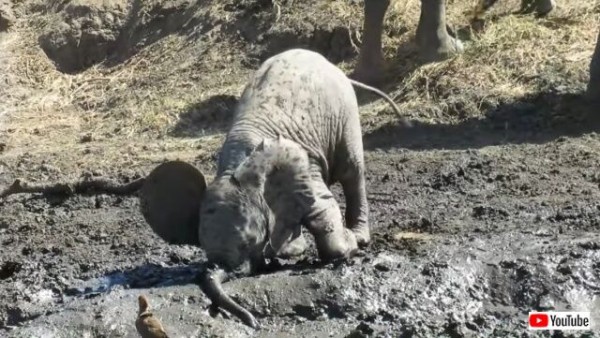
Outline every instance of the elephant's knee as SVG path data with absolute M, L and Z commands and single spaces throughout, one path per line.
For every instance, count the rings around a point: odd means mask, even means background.
M 354 233 L 348 229 L 344 228 L 339 231 L 318 235 L 315 239 L 319 256 L 322 260 L 327 261 L 342 258 L 348 258 L 355 254 L 358 249 L 358 244 Z

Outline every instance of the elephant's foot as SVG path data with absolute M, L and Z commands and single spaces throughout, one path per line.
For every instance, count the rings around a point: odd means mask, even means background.
M 436 62 L 445 60 L 464 51 L 464 47 L 461 41 L 457 38 L 451 36 L 447 29 L 439 29 L 433 32 L 421 31 L 417 33 L 417 43 L 419 47 L 419 55 L 421 60 L 425 62 Z
M 521 5 L 520 13 L 525 14 L 530 14 L 535 12 L 538 16 L 542 16 L 546 15 L 552 11 L 556 6 L 555 0 L 522 0 Z
M 421 0 L 421 12 L 416 34 L 416 40 L 419 47 L 419 56 L 423 62 L 433 62 L 445 60 L 452 56 L 463 52 L 464 48 L 461 41 L 452 35 L 446 23 L 445 0 Z
M 383 56 L 380 52 L 374 51 L 362 51 L 357 64 L 354 70 L 349 77 L 357 81 L 370 85 L 375 86 L 383 80 L 385 75 L 385 61 Z
M 305 238 L 303 234 L 301 234 L 282 248 L 278 254 L 279 257 L 286 259 L 292 258 L 300 256 L 304 253 L 308 246 Z
M 306 217 L 306 227 L 314 237 L 319 257 L 325 261 L 348 258 L 355 254 L 358 250 L 358 246 L 355 234 L 349 229 L 344 226 L 341 213 L 336 201 L 332 195 L 330 198 L 317 200 L 315 204 L 316 208 Z
M 322 233 L 318 235 L 315 235 L 315 240 L 319 256 L 323 261 L 330 261 L 352 257 L 358 250 L 358 244 L 355 235 L 351 230 L 344 228 L 339 231 L 335 231 L 328 233 Z
M 357 226 L 353 228 L 350 229 L 356 238 L 357 244 L 360 248 L 367 246 L 370 241 L 370 230 L 368 224 L 364 224 L 366 225 Z

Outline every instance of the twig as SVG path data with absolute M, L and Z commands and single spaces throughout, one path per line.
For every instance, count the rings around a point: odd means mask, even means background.
M 275 18 L 274 23 L 276 24 L 279 20 L 281 16 L 281 7 L 278 2 L 279 1 L 273 0 L 272 1 L 272 3 L 275 10 Z
M 360 49 L 356 44 L 353 38 L 353 32 L 354 32 L 358 40 L 358 35 L 360 34 L 358 31 L 358 29 L 348 29 L 348 34 L 350 43 L 356 53 L 359 53 Z
M 86 179 L 72 182 L 50 183 L 31 183 L 19 179 L 15 180 L 13 184 L 0 193 L 0 200 L 10 195 L 22 193 L 41 193 L 47 195 L 62 195 L 69 196 L 77 194 L 96 193 L 103 193 L 119 195 L 129 195 L 134 193 L 141 188 L 146 178 L 140 178 L 129 183 L 123 184 L 106 179 Z

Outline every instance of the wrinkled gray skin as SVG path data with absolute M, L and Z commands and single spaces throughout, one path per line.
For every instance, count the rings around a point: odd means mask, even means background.
M 441 61 L 463 51 L 463 46 L 460 40 L 450 34 L 446 23 L 445 0 L 421 0 L 421 12 L 416 34 L 416 41 L 419 48 L 420 59 L 425 62 Z M 358 59 L 358 63 L 351 77 L 365 83 L 372 84 L 378 83 L 384 76 L 385 63 L 382 48 L 383 20 L 391 0 L 364 0 L 363 40 Z M 540 16 L 550 12 L 555 6 L 555 0 L 522 0 L 521 7 L 521 13 L 537 12 Z M 479 0 L 476 11 L 484 11 L 491 7 L 498 0 Z
M 265 248 L 268 230 L 272 238 L 278 236 L 275 252 L 282 249 L 288 232 L 299 233 L 298 228 L 302 223 L 316 238 L 319 255 L 324 259 L 347 257 L 357 248 L 356 243 L 365 244 L 369 241 L 368 210 L 365 191 L 363 149 L 357 102 L 352 84 L 342 71 L 318 54 L 307 50 L 294 49 L 279 54 L 265 61 L 243 92 L 233 122 L 220 153 L 216 179 L 208 187 L 202 203 L 199 232 L 199 240 L 209 260 L 233 269 L 248 265 L 251 271 Z M 342 184 L 347 202 L 346 220 L 348 228 L 344 228 L 339 208 L 328 187 L 335 182 Z M 303 188 L 287 198 L 269 198 L 281 194 L 290 194 L 290 186 L 299 186 Z M 297 200 L 309 204 L 292 213 L 290 209 Z M 301 175 L 297 173 L 282 176 L 290 168 L 305 168 Z M 271 184 L 270 178 L 282 181 L 283 185 Z M 301 166 L 306 156 L 311 162 Z M 265 163 L 265 159 L 278 160 L 272 163 Z
M 219 283 L 231 275 L 246 275 L 260 270 L 266 256 L 289 256 L 301 254 L 307 246 L 301 232 L 302 225 L 314 236 L 320 258 L 327 260 L 349 257 L 370 240 L 368 209 L 365 187 L 363 149 L 358 106 L 352 83 L 341 70 L 316 53 L 300 49 L 293 49 L 277 55 L 264 62 L 246 87 L 238 104 L 233 122 L 220 153 L 216 178 L 207 188 L 202 199 L 198 232 L 200 245 L 206 253 L 209 262 L 217 265 L 203 277 L 204 289 L 215 304 L 237 315 L 250 326 L 257 326 L 256 320 L 246 311 L 226 296 Z M 335 182 L 341 182 L 346 201 L 345 225 L 339 206 L 328 187 Z M 232 274 L 223 274 L 221 267 Z

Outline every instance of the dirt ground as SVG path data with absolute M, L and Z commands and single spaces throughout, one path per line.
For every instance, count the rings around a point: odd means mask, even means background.
M 502 0 L 485 18 L 485 24 L 471 25 L 468 17 L 471 1 L 448 1 L 448 19 L 465 43 L 466 53 L 442 63 L 419 65 L 413 39 L 419 12 L 419 0 L 395 0 L 386 18 L 384 43 L 389 69 L 385 87 L 416 126 L 408 130 L 397 125 L 398 118 L 384 102 L 360 91 L 373 241 L 363 253 L 346 263 L 322 265 L 311 254 L 278 272 L 231 281 L 224 288 L 257 316 L 263 328 L 256 332 L 232 318 L 210 317 L 207 300 L 192 280 L 205 256 L 199 248 L 164 244 L 143 221 L 136 196 L 82 195 L 68 197 L 19 194 L 0 200 L 0 337 L 136 337 L 137 294 L 147 294 L 157 315 L 172 337 L 531 337 L 600 337 L 600 125 L 598 113 L 587 108 L 582 99 L 600 19 L 600 2 L 558 0 L 559 8 L 546 18 L 513 15 L 520 1 Z M 362 1 L 217 0 L 11 0 L 14 23 L 0 35 L 0 188 L 19 178 L 36 182 L 68 181 L 85 177 L 105 177 L 127 182 L 144 175 L 164 160 L 181 159 L 195 164 L 210 177 L 214 174 L 216 156 L 234 106 L 248 77 L 265 58 L 291 47 L 305 47 L 321 52 L 348 73 L 356 61 L 362 17 Z M 591 311 L 596 327 L 589 332 L 535 332 L 527 330 L 528 311 L 553 310 Z M 335 187 L 339 202 L 344 203 L 339 187 Z

